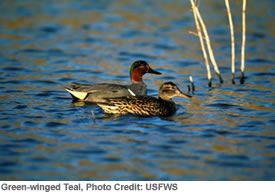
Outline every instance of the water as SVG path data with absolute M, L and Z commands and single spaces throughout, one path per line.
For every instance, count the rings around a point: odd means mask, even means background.
M 217 77 L 213 74 L 213 88 L 208 88 L 206 72 L 201 52 L 198 38 L 188 32 L 196 31 L 189 1 L 111 1 L 63 1 L 51 1 L 14 1 L 13 5 L 6 1 L 1 1 L 0 6 L 0 127 L 0 180 L 271 180 L 275 180 L 274 82 L 275 69 L 274 48 L 274 13 L 272 1 L 248 1 L 247 10 L 246 78 L 244 86 L 239 84 L 241 29 L 241 2 L 232 2 L 236 38 L 237 70 L 236 86 L 231 84 L 231 48 L 227 17 L 223 1 L 200 1 L 200 10 L 208 28 L 217 62 L 225 82 L 219 85 Z M 144 79 L 148 86 L 150 95 L 156 96 L 162 81 L 173 81 L 186 93 L 189 82 L 188 77 L 192 75 L 197 89 L 191 101 L 175 98 L 179 108 L 177 114 L 168 118 L 151 117 L 143 118 L 128 116 L 115 117 L 105 116 L 101 108 L 91 105 L 72 104 L 70 95 L 62 88 L 70 82 L 79 82 L 94 83 L 107 82 L 129 84 L 129 65 L 137 59 L 145 60 L 155 69 L 163 75 L 146 75 Z M 95 123 L 92 117 L 91 110 L 95 112 Z

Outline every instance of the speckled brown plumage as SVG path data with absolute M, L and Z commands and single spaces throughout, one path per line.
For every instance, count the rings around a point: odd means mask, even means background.
M 97 104 L 107 113 L 120 114 L 131 114 L 143 116 L 168 116 L 174 114 L 176 111 L 176 106 L 174 102 L 170 101 L 163 100 L 160 98 L 156 98 L 149 96 L 126 96 L 128 97 L 118 98 L 112 98 L 108 99 L 108 103 Z
M 168 82 L 163 84 L 160 88 L 159 93 L 159 98 L 148 96 L 128 96 L 116 98 L 105 98 L 106 101 L 101 103 L 97 103 L 106 113 L 119 114 L 132 114 L 142 116 L 168 116 L 173 115 L 176 111 L 176 104 L 170 99 L 175 96 L 191 97 L 182 93 L 175 84 L 171 82 Z

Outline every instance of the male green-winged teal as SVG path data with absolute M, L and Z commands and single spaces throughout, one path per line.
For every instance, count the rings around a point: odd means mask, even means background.
M 140 60 L 133 63 L 130 68 L 130 72 L 131 84 L 127 86 L 122 85 L 105 83 L 95 84 L 87 84 L 71 83 L 70 87 L 65 88 L 72 96 L 74 100 L 80 100 L 88 102 L 102 102 L 106 98 L 110 98 L 128 96 L 143 95 L 147 95 L 147 88 L 145 84 L 142 79 L 143 75 L 147 73 L 156 74 L 162 74 L 154 70 L 150 67 L 148 63 L 142 60 Z
M 159 98 L 148 96 L 130 96 L 114 98 L 106 98 L 105 102 L 96 103 L 107 113 L 118 114 L 132 114 L 140 116 L 168 116 L 173 115 L 176 111 L 176 104 L 172 100 L 173 97 L 178 96 L 182 96 L 186 98 L 191 98 L 191 96 L 183 93 L 180 90 L 173 82 L 167 82 L 162 84 L 159 90 Z

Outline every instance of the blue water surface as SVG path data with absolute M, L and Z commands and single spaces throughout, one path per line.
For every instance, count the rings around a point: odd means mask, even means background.
M 248 1 L 247 8 L 246 59 L 245 82 L 242 86 L 239 81 L 242 32 L 241 21 L 241 1 L 231 2 L 231 6 L 235 30 L 236 48 L 236 85 L 231 84 L 231 44 L 226 9 L 223 1 L 200 1 L 199 9 L 208 29 L 217 63 L 224 80 L 221 85 L 212 68 L 213 87 L 209 89 L 205 65 L 196 31 L 194 20 L 189 1 L 95 1 L 37 1 L 0 1 L 0 180 L 275 180 L 275 134 L 274 95 L 275 73 L 274 44 L 275 46 L 273 1 Z M 185 93 L 190 83 L 188 79 L 192 74 L 196 89 L 191 100 L 175 98 L 179 110 L 174 116 L 165 118 L 155 117 L 115 116 L 105 115 L 101 109 L 94 105 L 85 105 L 81 102 L 73 103 L 71 97 L 63 88 L 70 82 L 96 83 L 105 82 L 129 85 L 129 66 L 136 60 L 144 60 L 163 75 L 145 75 L 144 80 L 148 87 L 148 95 L 157 96 L 159 86 L 166 81 L 174 81 Z M 96 115 L 94 121 L 91 111 Z

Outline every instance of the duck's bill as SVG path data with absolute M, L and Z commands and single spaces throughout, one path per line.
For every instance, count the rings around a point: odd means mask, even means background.
M 179 97 L 183 97 L 187 99 L 188 99 L 192 98 L 192 96 L 184 93 L 180 91 L 179 90 L 177 96 Z
M 159 74 L 157 75 L 163 74 L 159 72 L 154 70 L 151 68 L 149 68 L 148 73 L 155 74 Z

